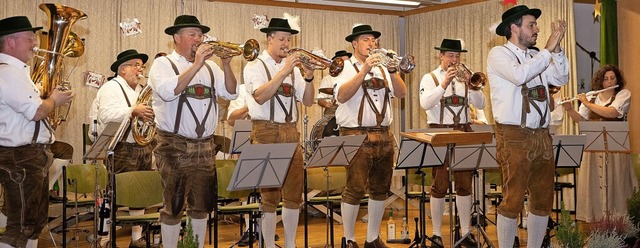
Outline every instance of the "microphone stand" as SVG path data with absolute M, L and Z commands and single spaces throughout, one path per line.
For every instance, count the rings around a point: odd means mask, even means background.
M 582 50 L 586 53 L 589 54 L 590 58 L 591 66 L 591 78 L 593 78 L 593 74 L 594 60 L 600 63 L 600 61 L 596 56 L 596 52 L 594 51 L 589 51 L 577 42 L 576 41 L 576 45 Z

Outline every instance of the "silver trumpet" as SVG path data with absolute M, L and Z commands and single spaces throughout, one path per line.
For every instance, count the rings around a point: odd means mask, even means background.
M 396 65 L 401 72 L 406 74 L 411 72 L 415 67 L 414 56 L 409 54 L 404 56 L 398 56 L 396 52 L 392 50 L 388 50 L 383 48 L 378 48 L 370 50 L 369 55 L 380 54 L 381 61 L 380 64 L 381 65 L 388 68 L 390 66 Z

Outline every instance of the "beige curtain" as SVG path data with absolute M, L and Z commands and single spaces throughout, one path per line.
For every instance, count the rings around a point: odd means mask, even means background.
M 58 128 L 56 138 L 69 143 L 75 148 L 74 161 L 80 162 L 82 155 L 82 141 L 81 124 L 90 122 L 88 115 L 90 106 L 98 89 L 84 85 L 83 74 L 88 71 L 96 72 L 108 76 L 114 75 L 109 68 L 119 52 L 133 48 L 150 55 L 147 67 L 152 64 L 154 55 L 161 51 L 170 53 L 173 49 L 172 38 L 164 33 L 165 28 L 172 25 L 176 15 L 188 14 L 197 16 L 203 24 L 211 27 L 209 34 L 223 41 L 242 43 L 251 38 L 258 40 L 263 51 L 266 47 L 265 35 L 254 28 L 251 19 L 256 14 L 270 17 L 282 17 L 285 12 L 300 17 L 301 33 L 295 36 L 293 47 L 301 47 L 309 50 L 322 49 L 327 57 L 332 57 L 335 51 L 343 49 L 352 51 L 350 44 L 343 39 L 350 33 L 354 23 L 366 23 L 382 33 L 382 44 L 386 47 L 397 50 L 399 42 L 398 33 L 398 17 L 378 15 L 263 6 L 232 3 L 209 2 L 204 0 L 150 0 L 140 1 L 120 0 L 98 1 L 76 0 L 58 0 L 57 3 L 73 7 L 86 13 L 88 18 L 78 21 L 72 28 L 80 37 L 85 38 L 85 54 L 79 58 L 65 59 L 65 74 L 72 85 L 75 94 L 68 121 Z M 0 18 L 19 15 L 26 15 L 34 25 L 47 27 L 47 15 L 38 8 L 39 4 L 52 1 L 36 0 L 0 0 Z M 118 23 L 135 18 L 140 21 L 143 33 L 127 37 L 121 34 Z M 308 114 L 308 132 L 322 116 L 321 108 L 315 105 L 307 108 L 301 108 L 301 112 Z M 242 69 L 247 62 L 240 57 L 232 59 L 232 68 L 240 83 L 242 79 Z M 226 123 L 220 123 L 218 133 L 230 137 L 231 130 Z M 316 89 L 319 85 L 321 80 L 328 72 L 316 72 Z M 397 106 L 394 113 L 398 116 Z M 300 120 L 301 129 L 304 120 Z
M 410 89 L 407 99 L 406 129 L 419 128 L 425 128 L 427 125 L 426 112 L 419 107 L 419 86 L 421 78 L 427 73 L 435 69 L 440 63 L 438 56 L 439 52 L 433 48 L 439 46 L 443 38 L 462 39 L 465 43 L 468 53 L 464 53 L 462 59 L 473 71 L 486 71 L 488 53 L 492 47 L 506 43 L 506 39 L 490 31 L 490 27 L 495 26 L 500 22 L 504 8 L 501 1 L 493 0 L 454 8 L 418 14 L 406 17 L 407 43 L 406 41 L 407 52 L 416 55 L 417 68 L 406 78 Z M 543 48 L 550 33 L 550 26 L 552 21 L 562 19 L 568 22 L 569 30 L 562 43 L 571 65 L 569 84 L 562 89 L 562 94 L 566 96 L 572 96 L 576 94 L 577 86 L 576 80 L 573 75 L 576 75 L 575 56 L 575 36 L 573 12 L 573 1 L 569 0 L 556 1 L 534 0 L 520 0 L 517 4 L 524 4 L 531 8 L 538 8 L 542 10 L 542 14 L 538 21 L 540 29 L 537 47 Z M 570 124 L 570 118 L 565 118 L 560 132 L 570 134 L 575 133 L 575 125 Z M 492 124 L 493 120 L 490 104 L 488 104 L 485 113 Z M 490 103 L 490 91 L 488 85 L 484 90 L 487 101 Z

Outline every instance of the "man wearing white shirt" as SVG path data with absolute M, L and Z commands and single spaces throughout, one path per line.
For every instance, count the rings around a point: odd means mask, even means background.
M 7 217 L 6 231 L 0 239 L 0 247 L 21 247 L 34 248 L 38 246 L 38 237 L 47 223 L 47 216 L 49 204 L 48 197 L 48 171 L 52 161 L 52 153 L 49 146 L 55 141 L 54 131 L 49 124 L 47 118 L 56 107 L 70 103 L 73 96 L 72 91 L 63 91 L 54 87 L 47 99 L 41 99 L 39 90 L 29 76 L 31 67 L 25 64 L 34 57 L 33 49 L 38 41 L 35 32 L 43 27 L 33 27 L 26 16 L 14 16 L 0 20 L 0 183 L 3 187 L 6 201 L 3 210 Z
M 369 195 L 368 208 L 369 215 L 366 240 L 363 247 L 387 247 L 379 237 L 381 221 L 384 215 L 385 201 L 388 197 L 393 172 L 394 146 L 394 139 L 390 129 L 393 118 L 391 107 L 391 97 L 403 98 L 406 94 L 406 84 L 397 72 L 397 64 L 392 63 L 386 68 L 380 65 L 382 59 L 380 53 L 369 56 L 369 52 L 376 47 L 376 39 L 382 34 L 372 29 L 370 25 L 360 24 L 352 27 L 352 33 L 344 39 L 354 47 L 354 53 L 342 72 L 335 80 L 335 97 L 339 104 L 336 114 L 336 120 L 340 128 L 340 135 L 366 135 L 367 137 L 347 168 L 347 180 L 342 196 L 341 211 L 343 218 L 344 236 L 347 241 L 346 247 L 359 247 L 355 239 L 355 223 L 359 210 L 361 200 L 368 188 Z
M 426 110 L 429 128 L 451 128 L 462 131 L 471 131 L 472 120 L 470 108 L 471 104 L 478 109 L 483 109 L 485 105 L 484 95 L 481 90 L 473 90 L 469 87 L 468 82 L 460 82 L 456 77 L 457 71 L 456 67 L 460 62 L 461 53 L 468 52 L 462 47 L 461 40 L 443 39 L 440 47 L 435 47 L 440 53 L 441 65 L 433 71 L 424 75 L 420 84 L 420 103 L 422 108 Z M 431 196 L 430 203 L 433 228 L 432 247 L 443 247 L 441 230 L 443 213 L 445 204 L 445 196 L 449 188 L 449 179 L 448 162 L 441 166 L 434 167 L 432 172 L 434 180 L 431 187 Z M 472 171 L 454 171 L 456 191 L 456 205 L 459 212 L 460 220 L 461 235 L 465 237 L 462 244 L 469 247 L 478 246 L 472 233 L 470 233 L 472 180 Z M 467 75 L 466 79 L 470 79 L 471 75 Z
M 496 126 L 497 159 L 503 173 L 503 199 L 498 208 L 497 230 L 499 247 L 512 247 L 517 229 L 517 218 L 523 208 L 526 190 L 528 193 L 528 216 L 527 221 L 528 233 L 527 246 L 532 247 L 540 247 L 544 238 L 549 214 L 552 208 L 555 166 L 552 148 L 552 141 L 548 128 L 550 121 L 550 98 L 548 94 L 548 85 L 561 86 L 568 82 L 569 70 L 568 60 L 560 44 L 566 32 L 566 22 L 562 21 L 553 22 L 549 38 L 544 48 L 539 52 L 528 48 L 535 46 L 539 30 L 536 20 L 541 14 L 541 9 L 530 9 L 526 6 L 520 5 L 503 12 L 502 21 L 496 29 L 496 34 L 507 37 L 507 44 L 492 48 L 488 56 L 488 65 L 487 69 L 491 90 L 492 108 Z
M 119 53 L 115 62 L 113 62 L 110 69 L 117 74 L 110 80 L 100 87 L 98 91 L 94 102 L 96 110 L 97 128 L 99 134 L 103 132 L 109 122 L 121 122 L 129 118 L 138 117 L 144 120 L 153 120 L 153 109 L 145 104 L 136 104 L 139 94 L 142 89 L 140 82 L 142 73 L 145 67 L 144 65 L 148 59 L 148 55 L 142 53 L 138 53 L 135 49 L 130 49 Z M 120 173 L 132 171 L 140 171 L 151 170 L 151 161 L 153 147 L 149 144 L 143 146 L 136 143 L 130 127 L 126 134 L 126 138 L 117 144 L 114 150 L 114 154 L 113 173 Z M 130 247 L 146 247 L 146 242 L 142 235 L 142 226 L 133 226 Z M 129 214 L 132 216 L 144 215 L 144 209 L 130 209 Z M 108 238 L 101 241 L 108 242 Z
M 221 97 L 231 100 L 237 98 L 237 82 L 230 65 L 231 57 L 221 58 L 222 69 L 210 59 L 214 54 L 214 46 L 203 42 L 204 36 L 211 28 L 201 24 L 195 16 L 183 15 L 176 17 L 174 25 L 165 29 L 165 33 L 171 36 L 175 45 L 175 50 L 166 56 L 157 58 L 149 71 L 149 84 L 153 90 L 153 108 L 156 116 L 157 134 L 157 144 L 154 153 L 165 187 L 163 193 L 164 205 L 160 212 L 162 238 L 164 247 L 177 247 L 183 213 L 183 209 L 188 205 L 187 214 L 192 220 L 193 233 L 198 236 L 199 248 L 203 247 L 208 215 L 214 208 L 217 185 L 215 166 L 215 146 L 213 138 L 218 121 L 218 110 L 217 98 Z
M 314 99 L 313 70 L 306 65 L 302 64 L 303 72 L 298 67 L 302 62 L 299 53 L 288 54 L 292 37 L 298 30 L 292 29 L 287 19 L 271 18 L 268 27 L 259 30 L 267 35 L 267 49 L 258 56 L 257 60 L 248 63 L 244 69 L 244 80 L 248 93 L 253 99 L 246 102 L 253 125 L 251 135 L 252 144 L 300 143 L 300 135 L 296 125 L 299 113 L 296 101 L 300 101 L 306 106 L 312 106 Z M 297 145 L 282 188 L 261 189 L 263 218 L 261 228 L 266 248 L 275 248 L 276 209 L 282 197 L 283 202 L 282 217 L 284 228 L 285 248 L 296 248 L 296 233 L 299 216 L 299 208 L 302 203 L 303 183 L 303 154 L 302 147 Z

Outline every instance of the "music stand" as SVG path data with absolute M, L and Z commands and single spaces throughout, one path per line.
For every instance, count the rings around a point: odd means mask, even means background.
M 96 184 L 94 193 L 94 197 L 100 198 L 102 191 L 99 184 L 98 175 L 99 170 L 97 165 L 96 160 L 102 160 L 109 164 L 113 164 L 113 158 L 109 159 L 108 158 L 109 151 L 113 151 L 115 146 L 109 149 L 113 139 L 116 137 L 122 123 L 118 122 L 109 122 L 100 135 L 93 143 L 87 152 L 82 158 L 84 160 L 93 160 L 96 167 Z M 98 242 L 98 220 L 99 222 L 98 214 L 100 206 L 96 202 L 93 207 L 93 242 Z M 62 238 L 63 242 L 67 242 L 65 237 L 66 231 L 62 233 Z M 66 211 L 62 211 L 63 217 L 61 218 L 66 219 Z M 66 205 L 66 197 L 64 197 L 65 203 L 62 205 Z M 114 220 L 115 214 L 110 217 Z M 66 224 L 62 229 L 66 230 Z M 114 237 L 110 237 L 115 241 Z
M 500 167 L 497 161 L 495 138 L 491 140 L 493 141 L 489 144 L 482 143 L 480 144 L 457 146 L 454 149 L 453 160 L 450 164 L 450 171 L 473 171 L 473 185 L 478 185 L 477 184 L 478 172 L 479 169 L 496 169 Z M 488 247 L 494 247 L 482 225 L 480 218 L 486 218 L 484 211 L 481 214 L 478 210 L 478 206 L 480 201 L 478 198 L 479 192 L 479 187 L 475 186 L 474 186 L 474 190 L 471 216 L 476 215 L 476 222 L 475 227 L 479 237 L 483 238 Z M 472 233 L 471 231 L 459 238 L 453 247 L 459 247 L 463 240 Z M 477 128 L 472 130 L 487 130 L 484 132 L 493 132 L 493 129 L 489 126 L 483 126 L 488 128 Z M 483 204 L 485 198 L 484 193 L 481 193 Z M 482 247 L 480 240 L 478 240 L 478 247 Z M 480 187 L 484 187 L 484 183 L 480 186 Z
M 281 143 L 277 144 L 248 144 L 242 152 L 232 175 L 231 180 L 227 188 L 228 191 L 233 191 L 251 189 L 256 193 L 257 189 L 267 188 L 277 188 L 282 187 L 288 171 L 297 143 Z M 249 246 L 253 248 L 253 222 L 249 227 Z M 258 197 L 259 212 L 262 213 L 261 201 Z M 262 247 L 262 234 L 259 237 L 259 247 Z
M 451 131 L 444 132 L 409 132 L 401 133 L 402 136 L 425 143 L 428 143 L 435 147 L 446 145 L 447 150 L 446 155 L 447 153 L 446 161 L 453 161 L 454 149 L 455 145 L 466 145 L 488 143 L 492 141 L 494 135 L 490 132 L 473 132 Z M 450 230 L 452 234 L 453 232 L 454 221 L 453 216 L 452 174 L 453 170 L 449 168 L 449 190 L 450 222 Z M 452 246 L 455 244 L 454 235 L 450 235 L 450 245 Z
M 573 172 L 573 180 L 574 184 L 573 187 L 575 193 L 576 191 L 575 183 L 577 180 L 576 169 L 580 167 L 584 148 L 586 141 L 586 135 L 552 135 L 552 140 L 555 162 L 556 171 L 559 168 L 570 168 Z M 563 186 L 559 186 L 559 174 L 555 172 L 555 185 L 561 191 L 563 190 Z M 556 195 L 556 209 L 560 210 L 560 203 L 561 199 L 559 199 L 560 195 Z M 577 194 L 574 193 L 574 206 L 577 210 Z M 556 211 L 556 223 L 559 219 L 559 213 Z M 570 186 L 572 184 L 564 183 Z
M 328 166 L 348 166 L 350 162 L 356 154 L 366 137 L 366 135 L 350 135 L 346 136 L 341 136 L 327 137 L 323 138 L 309 161 L 305 166 L 305 170 L 311 167 L 322 167 L 325 173 L 327 190 L 326 197 L 326 206 L 328 211 L 332 211 L 329 196 L 329 190 L 330 184 L 329 179 L 330 178 Z M 326 213 L 326 243 L 325 247 L 333 247 L 333 239 L 329 243 L 329 236 L 330 215 Z
M 596 152 L 603 152 L 605 156 L 603 157 L 604 163 L 603 169 L 604 179 L 603 187 L 604 189 L 604 199 L 608 199 L 608 175 L 607 171 L 608 163 L 608 153 L 630 153 L 629 140 L 629 131 L 628 122 L 616 121 L 583 121 L 579 123 L 580 132 L 586 135 L 586 145 L 584 149 L 585 151 Z M 608 204 L 605 204 L 605 212 L 608 212 Z
M 426 242 L 427 239 L 431 240 L 426 234 L 426 219 L 425 221 L 426 212 L 425 205 L 426 201 L 425 180 L 426 174 L 421 168 L 428 167 L 440 166 L 444 164 L 446 153 L 446 147 L 435 147 L 430 144 L 403 137 L 400 142 L 400 145 L 396 169 L 405 169 L 405 195 L 409 196 L 408 187 L 408 170 L 413 168 L 417 169 L 416 174 L 420 175 L 421 179 L 421 192 L 419 200 L 419 229 L 416 222 L 416 235 L 411 243 L 409 247 L 427 247 Z M 421 129 L 419 130 L 409 130 L 409 132 L 420 132 L 424 133 L 428 132 L 449 131 L 453 129 Z M 408 208 L 405 206 L 405 216 L 408 216 Z
M 250 134 L 252 130 L 252 124 L 251 120 L 237 120 L 233 128 L 233 134 L 231 144 L 231 149 L 230 154 L 238 154 L 242 152 L 244 148 L 250 145 Z

